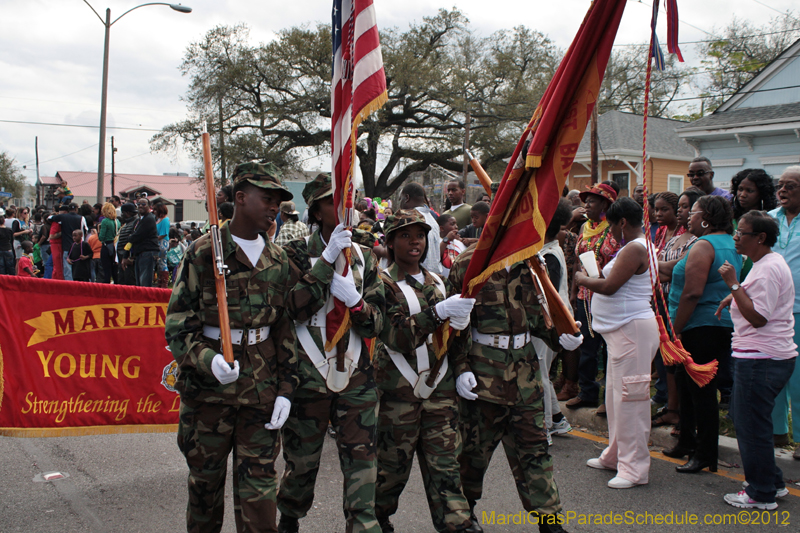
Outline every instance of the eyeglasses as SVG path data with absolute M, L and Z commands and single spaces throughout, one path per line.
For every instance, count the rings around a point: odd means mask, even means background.
M 745 235 L 752 236 L 756 236 L 761 234 L 758 232 L 742 232 L 738 230 L 735 230 L 733 234 L 734 237 L 740 237 Z
M 691 171 L 687 172 L 687 177 L 691 178 L 696 176 L 701 178 L 708 173 L 709 173 L 709 171 L 703 170 L 699 170 L 694 172 Z
M 791 192 L 800 187 L 800 185 L 796 184 L 797 183 L 782 182 L 778 182 L 776 190 L 778 190 L 785 189 L 787 192 Z
M 691 217 L 699 214 L 702 215 L 703 213 L 703 211 L 689 211 L 689 216 Z

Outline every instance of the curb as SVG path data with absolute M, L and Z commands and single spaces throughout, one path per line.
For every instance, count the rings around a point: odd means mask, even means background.
M 573 427 L 584 429 L 597 433 L 608 434 L 608 427 L 606 418 L 596 416 L 596 408 L 588 408 L 570 409 L 565 406 L 566 402 L 559 402 L 562 413 Z M 742 462 L 737 440 L 733 438 L 719 435 L 718 456 L 719 461 L 727 464 L 729 468 L 741 469 Z M 800 480 L 800 461 L 793 460 L 793 452 L 782 448 L 775 448 L 775 454 L 776 462 L 783 471 L 785 479 Z M 651 428 L 650 439 L 650 447 L 660 451 L 677 445 L 677 439 L 670 435 L 671 426 Z

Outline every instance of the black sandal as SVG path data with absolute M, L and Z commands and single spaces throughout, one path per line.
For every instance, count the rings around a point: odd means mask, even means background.
M 652 427 L 672 426 L 676 426 L 680 422 L 668 422 L 664 421 L 664 416 L 670 413 L 679 414 L 679 410 L 665 409 L 664 412 L 657 412 L 658 416 L 652 419 Z

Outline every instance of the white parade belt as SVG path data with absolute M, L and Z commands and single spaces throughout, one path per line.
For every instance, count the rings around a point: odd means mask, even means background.
M 247 345 L 254 345 L 265 341 L 269 336 L 270 326 L 251 329 L 231 329 L 231 340 L 233 345 L 241 345 L 245 331 L 247 331 Z M 203 335 L 208 338 L 214 340 L 219 340 L 221 336 L 221 332 L 220 328 L 208 325 L 203 325 Z
M 514 336 L 506 335 L 496 335 L 479 333 L 474 327 L 472 330 L 472 340 L 480 344 L 505 350 L 509 349 L 510 341 L 512 349 L 520 349 L 532 340 L 530 332 L 522 333 Z

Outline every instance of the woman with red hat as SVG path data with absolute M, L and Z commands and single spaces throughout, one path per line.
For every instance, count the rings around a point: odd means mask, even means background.
M 618 186 L 609 180 L 595 185 L 580 194 L 580 199 L 584 202 L 587 220 L 581 228 L 576 252 L 577 256 L 589 251 L 593 252 L 600 271 L 620 249 L 610 232 L 610 226 L 605 217 L 606 211 L 617 198 Z M 566 406 L 571 409 L 583 407 L 599 407 L 599 385 L 596 381 L 598 364 L 597 353 L 604 343 L 602 337 L 593 331 L 591 325 L 592 319 L 590 310 L 592 291 L 573 283 L 571 296 L 576 312 L 575 318 L 582 324 L 581 329 L 584 339 L 582 344 L 578 371 L 580 391 L 579 395 L 567 402 Z M 603 404 L 596 413 L 600 416 L 605 416 L 605 406 Z M 580 268 L 580 261 L 576 261 L 576 273 Z

